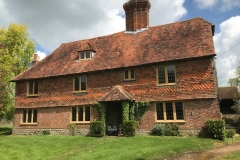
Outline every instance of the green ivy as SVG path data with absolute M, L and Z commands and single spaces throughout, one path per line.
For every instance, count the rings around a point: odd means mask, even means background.
M 123 101 L 122 104 L 122 115 L 123 121 L 128 121 L 129 119 L 129 102 L 125 101 Z
M 130 109 L 130 119 L 133 120 L 140 121 L 145 112 L 150 105 L 150 104 L 148 100 L 144 101 L 139 101 L 133 102 L 133 104 L 131 108 Z
M 101 103 L 96 102 L 92 105 L 96 107 L 100 116 L 100 120 L 105 123 L 106 121 L 106 105 L 102 103 Z

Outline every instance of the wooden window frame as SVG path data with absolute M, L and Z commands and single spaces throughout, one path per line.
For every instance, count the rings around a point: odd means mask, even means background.
M 124 70 L 123 71 L 123 77 L 124 81 L 129 81 L 136 80 L 136 76 L 135 69 L 126 69 Z M 133 70 L 134 72 L 134 78 L 131 78 L 131 71 Z M 129 72 L 128 73 L 128 77 L 130 78 L 126 78 L 125 75 L 125 71 Z
M 38 96 L 39 94 L 39 82 L 37 81 L 31 81 L 32 82 L 27 82 L 27 96 Z M 30 89 L 30 83 L 33 83 L 32 89 L 33 87 L 33 93 L 31 94 L 29 93 Z M 37 89 L 38 87 L 37 91 L 38 90 L 36 94 L 35 91 L 36 93 L 35 88 L 36 82 L 37 82 Z
M 161 66 L 157 66 L 156 69 L 157 84 L 157 86 L 174 85 L 176 85 L 177 78 L 176 73 L 176 66 L 174 65 L 159 65 Z M 168 71 L 167 67 L 170 67 L 168 66 L 173 66 L 174 67 L 174 71 L 175 81 L 174 83 L 168 83 Z M 159 67 L 164 67 L 165 75 L 165 83 L 159 83 L 159 74 L 158 73 Z
M 37 123 L 38 117 L 37 119 L 38 111 L 37 109 L 24 109 L 22 110 L 21 119 L 21 125 L 36 125 Z M 31 122 L 28 122 L 29 110 L 31 110 L 32 111 L 31 116 Z M 36 111 L 36 122 L 33 122 L 34 118 L 34 111 Z M 26 118 L 24 123 L 23 119 L 24 115 L 24 111 L 26 111 Z
M 87 60 L 93 59 L 93 55 L 94 56 L 92 51 L 79 51 L 79 60 Z M 90 58 L 87 58 L 87 52 L 91 53 L 90 54 Z M 81 54 L 84 54 L 84 58 L 83 59 L 81 58 Z
M 172 102 L 156 102 L 155 105 L 155 122 L 159 122 L 163 123 L 163 122 L 168 123 L 177 122 L 181 122 L 179 123 L 184 122 L 182 123 L 186 122 L 185 117 L 186 119 L 185 114 L 185 110 L 184 103 L 181 101 L 176 101 Z M 166 105 L 166 103 L 172 103 L 173 109 L 173 120 L 167 120 Z M 177 120 L 176 105 L 177 102 L 181 102 L 182 103 L 183 113 L 183 119 Z M 163 105 L 163 114 L 164 120 L 158 120 L 157 117 L 157 103 L 162 103 Z
M 73 79 L 73 91 L 74 93 L 79 92 L 86 92 L 87 90 L 87 75 L 82 75 L 80 76 L 74 76 Z M 86 77 L 86 90 L 81 90 L 82 86 L 81 88 L 81 77 L 84 76 Z M 75 77 L 79 77 L 79 90 L 75 90 Z
M 91 117 L 92 107 L 89 105 L 85 105 L 87 106 L 75 106 L 76 110 L 76 121 L 74 121 L 72 120 L 73 108 L 75 107 L 71 107 L 71 113 L 70 117 L 71 119 L 70 118 L 71 123 L 75 123 L 76 124 L 77 123 L 84 124 L 82 123 L 87 124 L 91 122 Z M 83 108 L 83 121 L 78 121 L 79 118 L 78 115 L 79 108 Z M 89 114 L 90 120 L 88 121 L 84 120 L 86 119 L 86 111 L 85 113 L 86 107 L 90 107 L 90 116 Z

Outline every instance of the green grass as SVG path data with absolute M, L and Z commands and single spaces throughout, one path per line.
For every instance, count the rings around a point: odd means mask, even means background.
M 110 137 L 100 138 L 77 136 L 59 136 L 51 135 L 49 136 L 0 136 L 0 150 L 1 160 L 8 159 L 6 160 L 16 159 L 21 160 L 34 159 L 69 160 L 79 159 L 84 160 L 92 160 L 96 159 L 97 160 L 101 159 L 108 160 L 120 160 L 124 159 L 133 160 L 158 159 L 177 156 L 187 151 L 201 151 L 206 150 L 212 148 L 214 143 L 222 143 L 219 141 L 208 139 L 200 139 L 196 137 L 159 137 L 147 136 L 125 137 Z
M 240 151 L 235 152 L 231 153 L 230 153 L 222 156 L 214 159 L 215 160 L 239 160 L 240 158 Z

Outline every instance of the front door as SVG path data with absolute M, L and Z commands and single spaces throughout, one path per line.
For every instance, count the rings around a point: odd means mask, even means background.
M 107 135 L 118 135 L 120 126 L 122 125 L 122 103 L 120 102 L 110 102 L 107 104 L 106 111 L 106 121 L 107 131 Z

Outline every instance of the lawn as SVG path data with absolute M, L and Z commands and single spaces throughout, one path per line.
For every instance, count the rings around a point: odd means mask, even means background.
M 213 147 L 215 143 L 222 143 L 219 141 L 208 139 L 200 139 L 196 137 L 156 137 L 150 136 L 122 137 L 109 137 L 99 138 L 79 136 L 62 136 L 50 135 L 48 136 L 0 136 L 0 150 L 1 160 L 8 159 L 6 160 L 17 159 L 37 159 L 66 160 L 71 159 L 92 160 L 97 159 L 112 160 L 112 159 L 116 160 L 129 159 L 127 160 L 163 159 L 169 157 L 175 157 L 180 155 L 187 151 L 201 151 L 209 149 Z
M 240 151 L 235 152 L 231 153 L 230 153 L 219 157 L 214 159 L 215 160 L 239 160 L 240 158 Z

